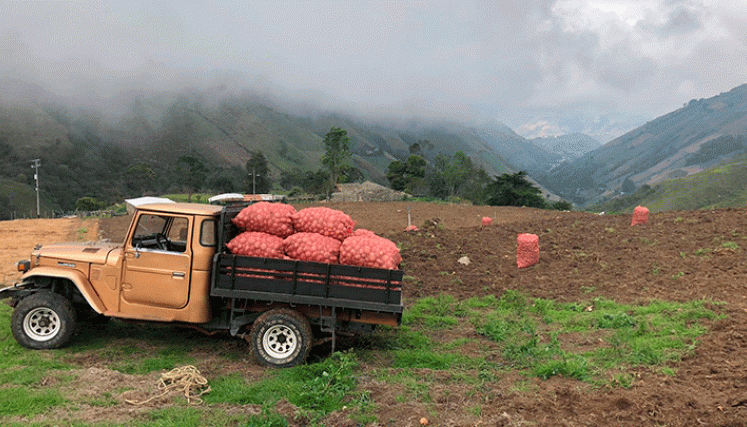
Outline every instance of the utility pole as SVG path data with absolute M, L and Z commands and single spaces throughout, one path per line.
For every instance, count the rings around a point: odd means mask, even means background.
M 31 167 L 35 170 L 34 177 L 35 181 L 36 193 L 37 218 L 40 218 L 40 207 L 39 184 L 39 180 L 38 169 L 41 165 L 41 159 L 35 159 L 31 161 L 34 163 Z

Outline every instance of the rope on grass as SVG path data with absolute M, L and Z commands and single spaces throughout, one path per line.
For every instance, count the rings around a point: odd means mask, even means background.
M 198 404 L 202 403 L 201 396 L 211 391 L 211 387 L 207 383 L 207 379 L 193 366 L 183 366 L 185 367 L 176 368 L 167 373 L 162 374 L 158 384 L 158 390 L 163 392 L 162 393 L 140 402 L 131 400 L 125 400 L 126 403 L 134 405 L 143 405 L 161 397 L 165 396 L 173 390 L 178 390 L 182 391 L 189 404 Z

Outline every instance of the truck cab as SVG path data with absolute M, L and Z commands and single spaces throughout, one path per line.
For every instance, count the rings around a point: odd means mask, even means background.
M 46 246 L 37 245 L 32 252 L 30 260 L 19 263 L 19 269 L 26 270 L 19 284 L 0 290 L 0 297 L 12 297 L 11 305 L 15 305 L 32 294 L 47 295 L 43 300 L 57 300 L 56 294 L 67 300 L 64 304 L 79 315 L 99 315 L 116 318 L 169 322 L 205 323 L 211 319 L 209 292 L 212 261 L 217 245 L 217 223 L 221 210 L 221 206 L 181 203 L 164 203 L 139 206 L 134 213 L 129 230 L 123 243 L 113 244 L 104 242 L 55 244 Z M 49 319 L 42 316 L 38 322 L 28 319 L 12 330 L 22 344 L 32 348 L 54 348 L 64 346 L 71 337 L 53 328 L 64 319 L 55 318 Z

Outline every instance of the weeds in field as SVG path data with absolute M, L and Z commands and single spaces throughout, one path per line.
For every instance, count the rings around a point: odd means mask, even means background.
M 722 243 L 722 247 L 727 249 L 731 249 L 732 250 L 737 251 L 741 250 L 740 246 L 736 243 L 734 242 L 729 241 Z
M 336 354 L 310 364 L 282 370 L 268 370 L 261 381 L 249 381 L 242 374 L 217 374 L 209 379 L 213 391 L 203 397 L 207 406 L 198 408 L 178 406 L 150 411 L 128 425 L 140 427 L 180 426 L 187 427 L 202 425 L 284 427 L 291 422 L 273 408 L 282 397 L 292 403 L 308 425 L 318 425 L 325 416 L 346 406 L 349 417 L 360 425 L 376 423 L 376 403 L 369 392 L 360 386 L 361 368 L 365 366 L 368 378 L 394 384 L 398 390 L 395 399 L 403 401 L 417 400 L 427 406 L 436 404 L 435 385 L 459 384 L 472 402 L 490 399 L 498 381 L 503 381 L 507 373 L 515 369 L 527 376 L 549 378 L 558 375 L 596 384 L 630 388 L 636 380 L 630 368 L 643 365 L 673 375 L 672 363 L 694 350 L 699 336 L 706 332 L 700 321 L 719 317 L 702 300 L 683 304 L 655 301 L 645 305 L 625 305 L 601 298 L 568 303 L 530 297 L 510 289 L 500 296 L 490 295 L 462 300 L 446 295 L 419 299 L 403 313 L 403 325 L 398 329 L 388 328 L 368 337 L 353 350 Z M 138 375 L 194 362 L 193 350 L 216 351 L 216 341 L 191 339 L 188 331 L 175 334 L 173 328 L 134 326 L 114 322 L 76 342 L 68 349 L 45 352 L 29 351 L 16 344 L 9 331 L 10 307 L 0 305 L 0 401 L 0 424 L 7 425 L 27 417 L 81 406 L 106 407 L 122 403 L 115 389 L 94 398 L 67 396 L 64 387 L 76 378 L 69 373 L 77 357 L 90 353 L 122 372 Z M 223 408 L 254 404 L 264 408 L 258 415 L 227 415 Z M 54 425 L 70 426 L 84 425 L 75 419 L 54 421 Z M 62 386 L 58 389 L 38 386 L 50 378 Z M 506 385 L 509 389 L 522 390 L 521 380 Z M 478 414 L 477 406 L 466 407 L 465 411 Z M 227 352 L 225 358 L 240 357 Z

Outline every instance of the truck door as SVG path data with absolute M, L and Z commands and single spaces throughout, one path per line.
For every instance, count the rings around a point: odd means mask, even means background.
M 136 308 L 131 305 L 143 305 L 177 309 L 185 307 L 189 301 L 191 270 L 191 257 L 190 232 L 193 219 L 189 216 L 183 216 L 167 214 L 140 213 L 134 231 L 125 243 L 124 272 L 121 296 L 123 302 L 120 306 L 121 311 L 126 312 Z

